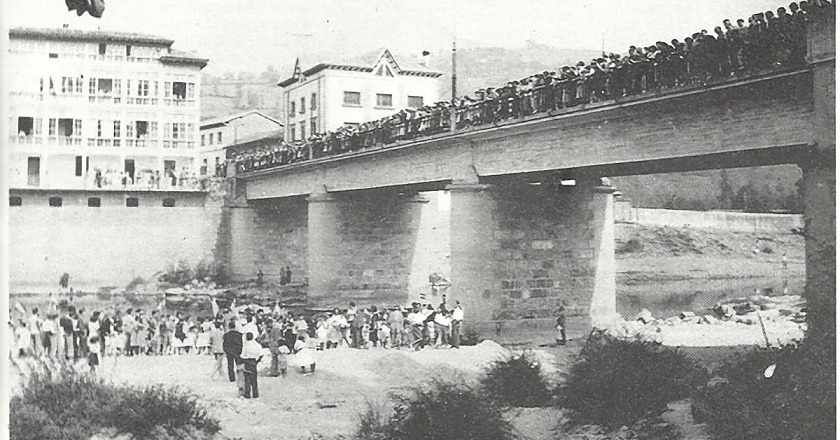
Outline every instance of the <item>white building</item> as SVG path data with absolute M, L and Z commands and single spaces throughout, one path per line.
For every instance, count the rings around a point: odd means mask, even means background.
M 261 134 L 274 134 L 283 128 L 282 123 L 256 110 L 250 110 L 241 113 L 202 120 L 200 124 L 200 145 L 199 150 L 200 170 L 212 175 L 224 162 L 226 157 L 225 148 L 232 146 Z
M 200 73 L 209 61 L 172 49 L 173 40 L 147 35 L 104 31 L 16 28 L 9 31 L 9 52 L 6 61 L 10 67 L 9 95 L 10 135 L 8 141 L 10 164 L 10 186 L 11 190 L 138 190 L 142 189 L 187 190 L 192 172 L 197 172 L 196 161 L 198 148 Z M 159 184 L 155 184 L 155 172 L 160 175 Z
M 389 116 L 403 109 L 433 104 L 440 98 L 439 78 L 442 74 L 427 67 L 429 62 L 398 64 L 388 50 L 384 50 L 373 63 L 320 63 L 303 71 L 298 59 L 291 77 L 277 84 L 283 89 L 282 102 L 285 112 L 284 126 L 287 141 L 304 140 L 314 133 L 322 133 L 346 125 L 357 124 Z

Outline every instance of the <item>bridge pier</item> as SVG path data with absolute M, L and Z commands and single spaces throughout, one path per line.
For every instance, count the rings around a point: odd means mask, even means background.
M 428 200 L 421 195 L 400 193 L 395 190 L 373 190 L 357 193 L 328 193 L 312 194 L 308 199 L 308 255 L 309 301 L 320 306 L 346 308 L 348 302 L 355 301 L 359 306 L 404 304 L 407 300 L 421 210 Z
M 614 316 L 616 310 L 614 240 L 612 207 L 614 189 L 597 179 L 588 179 L 571 186 L 552 184 L 453 184 L 448 186 L 450 197 L 450 259 L 452 287 L 447 302 L 460 301 L 466 311 L 466 326 L 484 336 L 517 339 L 515 333 L 519 323 L 541 321 L 544 328 L 550 328 L 558 306 L 565 305 L 569 331 L 579 336 L 588 331 L 594 321 Z

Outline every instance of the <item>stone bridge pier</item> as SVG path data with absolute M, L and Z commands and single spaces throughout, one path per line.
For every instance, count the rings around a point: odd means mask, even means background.
M 565 307 L 569 331 L 578 335 L 588 331 L 593 321 L 611 317 L 616 313 L 613 208 L 614 190 L 605 179 L 584 178 L 567 187 L 559 182 L 479 184 L 454 184 L 447 186 L 450 193 L 450 213 L 451 291 L 447 302 L 460 301 L 465 310 L 465 326 L 483 336 L 519 339 L 516 333 L 550 328 L 559 305 Z
M 346 308 L 350 301 L 356 302 L 360 307 L 402 305 L 408 300 L 413 258 L 415 254 L 421 210 L 430 200 L 416 193 L 389 189 L 339 193 L 315 193 L 308 197 L 308 255 L 309 301 L 322 306 Z

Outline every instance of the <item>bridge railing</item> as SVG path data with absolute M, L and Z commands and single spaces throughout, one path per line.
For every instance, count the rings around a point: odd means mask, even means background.
M 577 111 L 582 105 L 637 96 L 652 92 L 684 91 L 791 69 L 804 68 L 807 48 L 806 22 L 820 20 L 834 20 L 834 5 L 824 1 L 813 0 L 801 3 L 805 8 L 791 8 L 791 14 L 781 7 L 775 15 L 771 12 L 752 15 L 749 26 L 715 28 L 717 38 L 700 31 L 684 41 L 659 42 L 646 48 L 631 47 L 626 56 L 612 54 L 572 67 L 563 67 L 559 73 L 544 72 L 519 81 L 513 81 L 498 89 L 482 89 L 474 96 L 411 111 L 404 110 L 390 117 L 314 136 L 307 141 L 292 144 L 280 143 L 274 146 L 241 152 L 232 159 L 236 174 L 242 174 L 356 151 L 372 149 L 455 131 L 501 123 L 505 121 L 535 115 Z

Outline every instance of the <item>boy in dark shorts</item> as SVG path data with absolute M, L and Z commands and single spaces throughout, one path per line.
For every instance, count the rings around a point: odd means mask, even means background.
M 90 350 L 88 356 L 88 362 L 90 369 L 91 376 L 96 374 L 96 370 L 99 365 L 99 353 L 95 350 Z M 95 346 L 99 344 L 99 337 L 97 334 L 93 334 L 89 339 L 89 346 Z

